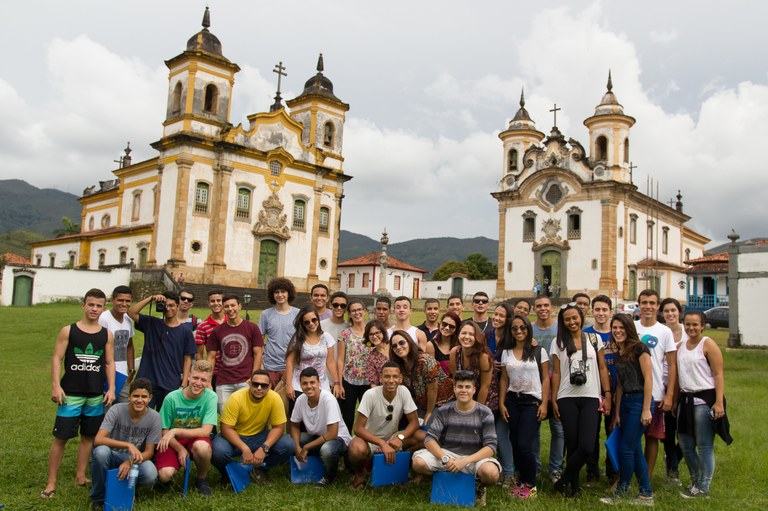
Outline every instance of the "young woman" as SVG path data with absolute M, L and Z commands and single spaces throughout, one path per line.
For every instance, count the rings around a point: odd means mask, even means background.
M 556 341 L 551 346 L 550 357 L 553 367 L 552 381 L 553 415 L 562 422 L 567 452 L 567 463 L 563 475 L 555 484 L 556 490 L 568 496 L 576 495 L 580 491 L 579 482 L 579 474 L 595 444 L 595 435 L 600 419 L 599 415 L 601 387 L 607 397 L 603 402 L 604 413 L 610 413 L 611 403 L 611 395 L 608 372 L 604 359 L 604 353 L 601 338 L 595 334 L 588 336 L 582 332 L 584 318 L 580 308 L 572 303 L 563 306 L 558 316 L 558 325 Z
M 617 376 L 617 383 L 615 400 L 616 416 L 615 425 L 621 428 L 622 436 L 619 455 L 619 481 L 614 496 L 600 499 L 603 503 L 614 504 L 628 493 L 633 473 L 637 479 L 639 494 L 636 500 L 638 504 L 653 505 L 653 495 L 646 460 L 643 453 L 642 440 L 643 433 L 651 421 L 651 410 L 653 405 L 652 392 L 653 381 L 650 350 L 639 338 L 633 321 L 628 315 L 620 313 L 613 316 L 611 323 L 611 339 L 618 345 L 619 351 L 614 357 L 614 366 Z
M 449 311 L 444 314 L 438 327 L 438 334 L 429 342 L 433 345 L 434 351 L 434 356 L 446 374 L 450 374 L 450 369 L 449 365 L 451 349 L 458 344 L 458 333 L 461 320 L 458 315 Z
M 686 498 L 708 497 L 715 466 L 713 445 L 716 431 L 729 444 L 732 440 L 728 432 L 729 427 L 726 416 L 724 392 L 723 358 L 718 345 L 710 338 L 702 335 L 706 317 L 699 311 L 688 311 L 684 317 L 684 327 L 689 339 L 679 347 L 677 354 L 679 395 L 678 420 L 678 428 L 679 442 L 691 476 L 691 484 L 681 495 Z
M 347 308 L 350 327 L 345 329 L 338 337 L 338 371 L 340 375 L 342 385 L 338 396 L 343 419 L 349 431 L 353 430 L 356 403 L 370 387 L 366 374 L 368 357 L 372 348 L 366 343 L 365 334 L 365 306 L 361 299 L 349 299 Z
M 380 375 L 383 365 L 390 360 L 390 356 L 389 341 L 385 325 L 379 319 L 375 319 L 368 322 L 365 327 L 364 338 L 367 344 L 373 349 L 369 352 L 366 371 L 366 378 L 370 386 L 373 387 L 380 385 Z
M 436 406 L 443 404 L 453 397 L 453 387 L 452 382 L 442 370 L 434 357 L 420 350 L 414 339 L 405 330 L 394 330 L 390 339 L 390 359 L 400 366 L 402 374 L 402 383 L 410 392 L 417 406 L 418 415 L 423 418 L 423 423 L 427 424 Z
M 337 368 L 333 356 L 333 349 L 335 342 L 331 335 L 322 331 L 318 314 L 313 307 L 309 306 L 301 309 L 294 322 L 295 332 L 288 346 L 286 353 L 286 396 L 292 401 L 301 393 L 299 379 L 300 371 L 307 367 L 314 367 L 318 372 L 321 387 L 325 390 L 338 392 L 338 386 Z
M 666 475 L 668 480 L 672 483 L 680 486 L 679 471 L 679 462 L 683 459 L 682 451 L 677 443 L 677 416 L 670 411 L 664 412 L 664 430 L 665 436 L 663 443 L 665 454 Z M 679 301 L 671 297 L 663 300 L 660 304 L 660 309 L 666 325 L 672 330 L 674 340 L 678 349 L 681 343 L 687 341 L 688 337 L 681 322 L 682 314 L 682 307 Z M 665 359 L 664 372 L 664 381 L 667 381 L 667 368 Z
M 482 331 L 478 325 L 470 320 L 466 320 L 460 328 L 458 338 L 459 344 L 451 350 L 449 365 L 452 374 L 459 370 L 471 370 L 476 374 L 479 384 L 475 396 L 476 401 L 489 407 L 493 410 L 498 410 L 498 380 L 494 381 L 493 375 L 495 370 L 493 358 L 486 345 L 486 341 Z
M 540 421 L 546 419 L 550 384 L 548 355 L 538 346 L 533 346 L 532 327 L 527 317 L 520 315 L 510 316 L 510 325 L 507 335 L 515 342 L 507 347 L 506 343 L 502 344 L 501 363 L 503 367 L 500 380 L 500 415 L 504 422 L 508 424 L 508 437 L 511 443 L 514 463 L 520 474 L 520 485 L 512 490 L 512 496 L 524 499 L 536 497 L 536 446 Z

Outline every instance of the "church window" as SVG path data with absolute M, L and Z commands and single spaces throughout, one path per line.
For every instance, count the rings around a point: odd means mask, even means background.
M 662 251 L 663 255 L 668 253 L 669 231 L 669 227 L 664 226 L 662 230 Z
M 70 251 L 69 254 L 69 265 L 67 265 L 71 268 L 74 268 L 75 264 L 75 257 L 76 255 L 74 251 Z
M 138 190 L 133 193 L 132 209 L 132 213 L 131 217 L 132 221 L 138 221 L 140 218 L 141 200 L 142 190 Z
M 146 267 L 148 253 L 148 249 L 145 247 L 143 247 L 139 249 L 139 268 L 143 268 Z
M 553 206 L 557 205 L 563 198 L 563 191 L 559 184 L 553 183 L 547 190 L 544 197 L 549 204 Z
M 321 258 L 319 262 L 319 265 L 321 269 L 325 269 L 327 266 L 327 261 L 325 258 Z
M 36 266 L 40 267 L 42 263 L 42 255 L 38 254 L 37 256 L 36 254 Z
M 119 264 L 124 266 L 127 262 L 127 249 L 121 248 L 119 254 Z
M 592 259 L 591 262 L 591 266 L 592 270 L 597 270 L 598 266 L 598 260 L 596 259 Z
M 95 217 L 93 216 L 91 216 L 89 220 L 89 225 L 88 229 L 90 230 L 94 230 L 95 226 Z
M 686 249 L 685 252 L 685 261 L 691 260 L 690 259 L 691 252 L 690 249 Z
M 513 271 L 513 264 L 511 261 L 507 263 L 507 272 L 510 273 Z
M 236 205 L 235 218 L 240 219 L 248 219 L 250 215 L 251 191 L 246 188 L 242 187 L 238 188 Z
M 362 274 L 362 286 L 363 288 L 367 288 L 370 284 L 370 273 L 366 272 Z
M 298 229 L 305 229 L 305 224 L 306 202 L 301 199 L 297 199 L 294 201 L 293 212 L 293 228 Z
M 518 167 L 518 153 L 516 149 L 511 149 L 508 154 L 508 171 L 513 172 L 517 171 Z
M 181 82 L 177 82 L 174 88 L 172 99 L 171 113 L 176 114 L 180 113 L 181 109 L 182 87 Z
M 401 276 L 395 276 L 394 279 L 394 289 L 395 291 L 399 291 L 401 288 Z
M 653 230 L 654 224 L 654 222 L 648 219 L 647 224 L 647 248 L 652 249 L 654 245 L 653 240 L 654 228 Z
M 567 212 L 567 218 L 568 228 L 567 233 L 568 239 L 580 239 L 581 235 L 581 215 L 582 211 L 576 207 L 571 207 Z
M 280 176 L 282 169 L 282 165 L 277 161 L 274 160 L 269 163 L 270 172 L 272 176 L 276 177 Z
M 523 222 L 523 242 L 530 242 L 534 241 L 535 237 L 535 221 L 536 215 L 533 211 L 529 210 L 523 215 L 524 224 Z
M 216 86 L 212 84 L 208 84 L 205 89 L 204 102 L 204 112 L 213 114 L 217 113 L 218 102 L 219 98 L 219 94 L 218 90 Z
M 53 268 L 55 265 L 55 257 L 56 257 L 54 253 L 51 253 L 49 256 L 49 267 Z
M 637 240 L 637 215 L 631 213 L 630 217 L 629 234 L 630 241 L 631 244 L 636 244 Z
M 210 185 L 201 181 L 196 184 L 195 195 L 195 204 L 194 211 L 197 213 L 207 213 L 208 211 Z
M 596 161 L 607 161 L 607 154 L 608 142 L 606 136 L 599 136 L 596 141 Z
M 620 226 L 618 229 L 618 237 L 621 238 L 622 238 L 624 234 L 624 230 L 623 227 Z
M 624 163 L 628 164 L 630 160 L 629 159 L 629 147 L 630 147 L 628 138 L 627 137 L 624 141 Z
M 107 228 L 110 226 L 111 218 L 109 214 L 106 214 L 102 216 L 101 223 L 101 227 L 103 228 Z
M 335 132 L 335 128 L 332 122 L 330 121 L 325 123 L 323 132 L 324 134 L 323 142 L 326 147 L 332 148 L 333 146 Z
M 99 251 L 98 262 L 98 267 L 101 268 L 105 265 L 106 252 L 105 250 L 101 250 Z
M 329 208 L 325 207 L 320 207 L 319 226 L 319 233 L 328 233 L 329 229 Z
M 202 248 L 202 244 L 200 241 L 194 240 L 190 245 L 190 247 L 193 253 L 200 253 L 200 252 Z
M 350 273 L 348 276 L 348 288 L 350 289 L 355 287 L 355 275 L 354 273 Z

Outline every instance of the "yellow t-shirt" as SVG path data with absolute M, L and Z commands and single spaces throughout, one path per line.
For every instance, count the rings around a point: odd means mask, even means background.
M 287 421 L 282 400 L 276 392 L 269 390 L 262 401 L 257 403 L 251 398 L 248 387 L 233 393 L 226 402 L 219 421 L 234 428 L 236 433 L 241 436 L 251 436 L 260 433 L 268 426 L 272 427 L 284 425 Z

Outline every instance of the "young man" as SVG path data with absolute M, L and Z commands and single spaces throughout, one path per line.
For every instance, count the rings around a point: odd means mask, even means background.
M 536 321 L 532 324 L 533 330 L 533 337 L 541 347 L 549 353 L 551 345 L 557 334 L 557 323 L 556 318 L 552 316 L 552 301 L 547 295 L 540 295 L 534 301 L 534 311 L 537 317 Z M 548 416 L 551 437 L 548 472 L 552 482 L 559 480 L 562 475 L 563 467 L 563 457 L 565 446 L 564 434 L 561 422 L 553 416 Z M 540 460 L 539 450 L 537 450 L 537 460 Z M 540 447 L 540 441 L 536 445 Z
M 473 400 L 473 396 L 476 389 L 474 372 L 461 370 L 454 375 L 454 393 L 457 401 L 444 405 L 435 411 L 424 442 L 425 448 L 413 453 L 413 471 L 422 474 L 431 474 L 437 471 L 461 472 L 475 475 L 477 479 L 476 496 L 476 505 L 485 506 L 486 485 L 496 483 L 500 478 L 501 465 L 494 457 L 497 447 L 497 439 L 493 413 L 488 407 Z
M 283 434 L 284 426 L 287 421 L 282 400 L 278 394 L 270 389 L 270 376 L 266 370 L 255 370 L 251 376 L 249 388 L 236 391 L 227 402 L 221 416 L 220 425 L 221 432 L 213 440 L 213 464 L 227 480 L 226 465 L 239 456 L 242 463 L 254 465 L 252 477 L 257 480 L 263 480 L 267 471 L 275 466 L 288 463 L 290 456 L 294 451 L 294 444 L 290 437 Z
M 530 314 L 531 306 L 529 301 L 525 298 L 521 298 L 514 302 L 513 307 L 515 314 L 519 314 L 526 317 Z
M 80 486 L 86 486 L 86 471 L 95 436 L 104 417 L 104 405 L 109 406 L 115 399 L 115 374 L 113 336 L 108 330 L 100 325 L 98 320 L 105 307 L 106 297 L 100 289 L 91 289 L 86 293 L 82 303 L 83 317 L 75 323 L 63 327 L 58 334 L 53 352 L 51 372 L 52 380 L 51 401 L 58 405 L 48 463 L 48 482 L 40 497 L 46 499 L 53 497 L 56 490 L 58 470 L 62 461 L 67 441 L 77 436 L 79 427 L 81 439 L 78 447 L 75 483 Z M 62 378 L 62 360 L 66 372 Z M 105 380 L 109 389 L 104 393 Z
M 269 374 L 270 382 L 273 389 L 279 383 L 285 371 L 285 362 L 287 347 L 295 331 L 294 320 L 300 310 L 291 306 L 296 296 L 296 291 L 292 282 L 285 278 L 275 278 L 269 282 L 267 292 L 268 299 L 273 306 L 263 311 L 259 319 L 259 327 L 262 333 L 266 337 L 263 361 L 263 367 Z
M 328 287 L 323 284 L 315 284 L 311 289 L 310 294 L 310 298 L 321 321 L 330 318 L 333 312 L 327 308 L 329 292 Z
M 212 493 L 207 477 L 212 454 L 210 434 L 217 421 L 216 404 L 216 394 L 208 388 L 212 377 L 212 367 L 208 361 L 198 360 L 194 364 L 189 375 L 189 385 L 168 394 L 160 411 L 162 421 L 163 435 L 158 445 L 158 453 L 154 456 L 160 482 L 165 483 L 169 482 L 190 456 L 197 466 L 197 479 L 194 485 L 202 495 L 209 497 Z
M 166 291 L 165 293 L 150 296 L 131 306 L 128 312 L 129 317 L 135 322 L 136 328 L 144 333 L 144 346 L 137 376 L 149 379 L 153 385 L 153 396 L 150 406 L 160 410 L 166 395 L 172 391 L 186 385 L 193 356 L 197 354 L 197 350 L 192 332 L 188 327 L 183 326 L 177 316 L 179 299 L 177 293 Z M 138 313 L 150 302 L 162 303 L 166 306 L 162 319 Z
M 375 313 L 376 319 L 380 320 L 384 325 L 388 329 L 392 328 L 393 324 L 392 324 L 390 319 L 390 315 L 392 304 L 391 299 L 385 296 L 381 296 L 376 299 L 375 308 Z
M 223 323 L 226 319 L 223 309 L 223 291 L 218 289 L 212 289 L 207 293 L 208 302 L 208 306 L 211 312 L 207 318 L 200 323 L 195 331 L 195 342 L 197 346 L 197 351 L 196 360 L 207 359 L 205 351 L 205 346 L 208 338 L 214 329 Z M 218 370 L 214 369 L 213 377 L 215 386 L 215 380 Z M 216 363 L 220 363 L 220 355 L 218 353 Z
M 135 375 L 135 356 L 133 343 L 134 327 L 133 322 L 127 314 L 132 302 L 132 291 L 130 287 L 122 285 L 114 289 L 111 296 L 111 309 L 102 313 L 99 318 L 99 324 L 107 329 L 112 333 L 114 341 L 114 357 L 116 373 L 120 373 L 127 376 L 125 383 L 121 389 L 117 389 L 116 402 L 126 402 L 128 398 L 128 390 Z
M 590 298 L 588 294 L 580 292 L 573 295 L 572 300 L 571 300 L 582 312 L 585 319 L 584 328 L 591 326 L 586 319 L 588 315 L 590 308 Z
M 184 325 L 191 329 L 192 333 L 196 330 L 200 321 L 194 314 L 190 314 L 190 311 L 194 303 L 194 294 L 190 291 L 184 289 L 179 292 L 178 312 L 177 314 L 180 322 Z
M 419 426 L 416 406 L 407 388 L 401 385 L 402 376 L 399 364 L 389 360 L 381 368 L 380 385 L 365 392 L 358 408 L 354 429 L 355 436 L 349 444 L 348 457 L 355 474 L 352 483 L 352 489 L 357 490 L 361 489 L 365 481 L 367 463 L 375 453 L 385 454 L 386 462 L 390 464 L 394 463 L 397 451 L 401 450 L 404 442 L 418 430 Z M 398 433 L 398 425 L 404 415 L 408 423 L 404 431 Z
M 591 302 L 594 323 L 583 329 L 583 333 L 594 333 L 600 336 L 603 344 L 605 362 L 609 373 L 611 396 L 615 396 L 617 379 L 614 363 L 614 357 L 618 350 L 616 343 L 612 340 L 610 323 L 611 319 L 612 303 L 611 299 L 605 295 L 597 295 Z M 600 428 L 598 424 L 594 449 L 587 460 L 587 481 L 592 482 L 599 479 Z M 605 468 L 606 476 L 611 484 L 618 480 L 618 467 L 614 468 L 606 453 Z M 610 414 L 604 416 L 604 425 L 606 436 L 610 434 L 616 411 L 612 405 Z
M 435 338 L 439 331 L 439 324 L 438 320 L 440 309 L 440 303 L 438 299 L 432 298 L 427 298 L 424 305 L 425 321 L 420 325 L 416 327 L 424 333 L 428 340 L 431 340 Z
M 295 457 L 305 463 L 308 455 L 320 456 L 325 468 L 324 477 L 314 486 L 325 487 L 332 483 L 336 477 L 339 459 L 345 454 L 351 439 L 348 429 L 342 419 L 338 402 L 330 392 L 321 390 L 318 372 L 314 367 L 307 367 L 300 372 L 300 382 L 302 393 L 296 400 L 291 417 L 290 434 L 295 446 Z M 307 432 L 301 432 L 302 424 Z
M 640 311 L 640 319 L 635 324 L 639 338 L 650 349 L 652 366 L 653 385 L 652 396 L 656 406 L 652 411 L 652 421 L 645 433 L 645 457 L 648 465 L 649 477 L 652 476 L 658 452 L 658 440 L 664 438 L 663 412 L 672 411 L 674 390 L 677 383 L 676 346 L 672 332 L 666 325 L 657 322 L 657 315 L 660 301 L 658 293 L 652 289 L 646 289 L 640 292 L 638 299 Z
M 391 337 L 393 331 L 398 330 L 406 331 L 410 336 L 418 345 L 421 350 L 434 355 L 434 346 L 427 342 L 427 338 L 423 331 L 414 326 L 410 322 L 410 318 L 412 314 L 411 301 L 408 297 L 400 296 L 394 300 L 395 319 L 396 319 L 394 326 L 388 330 L 388 336 Z
M 489 296 L 483 291 L 478 291 L 473 296 L 472 303 L 473 313 L 472 320 L 479 325 L 484 334 L 489 330 L 493 328 L 489 317 L 487 313 L 489 305 Z
M 215 390 L 218 398 L 218 413 L 221 413 L 229 396 L 237 390 L 247 387 L 249 378 L 252 372 L 261 368 L 264 342 L 259 327 L 255 324 L 240 317 L 241 305 L 239 297 L 233 294 L 223 296 L 223 306 L 226 317 L 226 322 L 215 328 L 209 337 L 206 344 L 208 360 L 213 366 L 219 368 Z M 220 358 L 220 363 L 216 363 L 216 358 Z
M 162 423 L 158 413 L 148 407 L 152 392 L 151 382 L 144 378 L 138 378 L 130 384 L 128 403 L 122 403 L 112 406 L 107 413 L 95 438 L 93 454 L 90 465 L 92 480 L 91 492 L 92 508 L 103 509 L 106 486 L 106 471 L 118 467 L 118 479 L 127 479 L 132 464 L 138 464 L 139 469 L 137 485 L 152 486 L 157 479 L 157 469 L 151 460 L 162 435 Z
M 464 309 L 462 297 L 458 295 L 452 295 L 448 298 L 447 305 L 447 311 L 454 313 L 461 318 L 461 314 Z
M 332 294 L 330 299 L 331 313 L 330 317 L 321 321 L 321 327 L 323 331 L 331 334 L 336 341 L 340 333 L 350 325 L 343 319 L 349 302 L 346 293 L 340 291 Z

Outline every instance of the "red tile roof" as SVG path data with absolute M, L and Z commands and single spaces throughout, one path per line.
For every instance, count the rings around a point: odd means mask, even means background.
M 721 252 L 723 253 L 714 254 L 686 261 L 689 266 L 684 272 L 688 274 L 713 273 L 727 273 L 728 271 L 729 254 L 726 252 Z
M 684 270 L 684 267 L 671 263 L 650 258 L 645 258 L 637 263 L 637 268 L 652 268 L 681 271 Z
M 339 267 L 363 266 L 379 266 L 379 252 L 375 252 L 339 263 L 338 264 Z M 392 256 L 388 256 L 388 267 L 391 268 L 415 272 L 424 274 L 429 272 L 429 270 L 419 268 L 404 262 Z
M 1 255 L 0 254 L 0 258 L 7 264 L 12 265 L 29 265 L 32 263 L 25 258 L 19 255 L 12 253 L 6 253 Z

